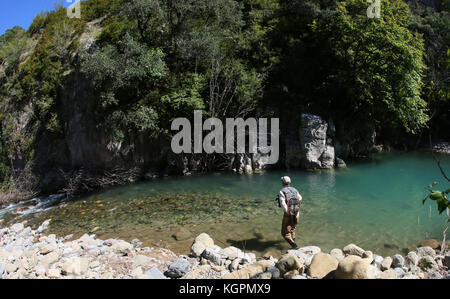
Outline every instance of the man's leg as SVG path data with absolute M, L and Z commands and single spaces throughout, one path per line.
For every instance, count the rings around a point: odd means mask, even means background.
M 296 245 L 292 235 L 293 230 L 291 226 L 291 221 L 290 216 L 286 215 L 284 215 L 282 222 L 282 229 L 281 233 L 284 239 L 292 246 Z
M 294 216 L 293 217 L 293 226 L 290 227 L 291 237 L 291 238 L 296 246 L 296 240 L 295 233 L 298 222 L 298 218 Z

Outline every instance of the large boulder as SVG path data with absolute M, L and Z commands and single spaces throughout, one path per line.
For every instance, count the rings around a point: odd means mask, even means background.
M 286 254 L 282 256 L 281 256 L 277 263 L 276 262 L 276 266 L 280 271 L 281 276 L 282 276 L 286 273 L 293 270 L 299 270 L 304 264 L 304 260 L 299 259 L 296 255 L 290 254 Z
M 339 279 L 371 279 L 375 278 L 373 269 L 371 265 L 360 257 L 355 255 L 349 255 L 340 262 L 335 273 L 335 277 Z
M 325 277 L 336 270 L 338 266 L 338 262 L 334 257 L 329 254 L 318 252 L 314 257 L 307 271 L 308 275 L 314 278 L 321 278 Z
M 306 168 L 312 169 L 333 168 L 335 161 L 335 152 L 333 147 L 327 143 L 327 138 L 328 124 L 321 117 L 314 115 L 305 113 L 301 115 L 300 140 L 303 157 L 303 163 Z

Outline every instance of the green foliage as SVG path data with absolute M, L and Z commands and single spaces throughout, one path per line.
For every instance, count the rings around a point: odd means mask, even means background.
M 115 45 L 108 45 L 91 54 L 84 53 L 82 64 L 82 70 L 92 81 L 100 93 L 99 102 L 99 115 L 102 116 L 104 111 L 108 111 L 112 114 L 105 121 L 106 127 L 115 138 L 125 138 L 124 133 L 132 128 L 141 131 L 156 128 L 157 115 L 153 108 L 145 106 L 140 100 L 145 98 L 145 91 L 154 86 L 156 82 L 165 76 L 166 66 L 163 60 L 164 54 L 161 49 L 151 49 L 132 38 L 129 34 L 125 34 L 122 40 Z
M 40 12 L 33 20 L 33 21 L 28 30 L 28 33 L 31 35 L 38 33 L 40 30 L 45 28 L 49 20 L 48 16 L 48 12 Z
M 407 5 L 401 0 L 382 2 L 382 13 L 380 19 L 370 19 L 366 16 L 367 4 L 364 0 L 349 0 L 340 2 L 333 17 L 325 17 L 312 24 L 312 31 L 320 38 L 326 39 L 330 57 L 337 62 L 330 67 L 326 81 L 325 88 L 331 91 L 342 89 L 345 93 L 345 99 L 339 99 L 339 108 L 350 108 L 359 119 L 372 119 L 378 127 L 381 124 L 402 125 L 406 130 L 414 133 L 425 126 L 429 118 L 426 113 L 426 102 L 421 98 L 422 76 L 425 66 L 423 62 L 424 49 L 422 40 L 419 35 L 411 33 L 408 29 L 410 14 Z
M 450 202 L 448 198 L 448 194 L 450 194 L 450 189 L 443 191 L 436 190 L 432 189 L 437 185 L 437 182 L 434 182 L 434 183 L 427 187 L 426 188 L 429 193 L 421 203 L 425 204 L 426 200 L 429 199 L 436 202 L 439 213 L 441 214 L 448 209 L 450 209 Z M 447 221 L 450 222 L 450 219 Z
M 203 75 L 188 73 L 186 78 L 179 85 L 178 82 L 174 82 L 173 86 L 167 94 L 161 97 L 161 102 L 167 115 L 168 120 L 173 120 L 169 118 L 182 117 L 191 117 L 194 110 L 204 110 L 205 108 L 204 99 L 202 98 L 202 94 L 206 87 L 206 81 Z
M 120 9 L 124 0 L 90 0 L 81 2 L 82 18 L 86 21 L 90 21 L 102 17 L 106 16 L 108 14 L 113 13 Z

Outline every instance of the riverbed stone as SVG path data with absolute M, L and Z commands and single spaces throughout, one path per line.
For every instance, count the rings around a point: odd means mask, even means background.
M 305 266 L 309 266 L 310 265 L 313 258 L 317 253 L 321 252 L 320 248 L 316 246 L 308 246 L 293 250 L 288 250 L 287 253 L 289 254 L 293 254 L 299 258 L 300 259 L 304 261 Z
M 336 270 L 338 266 L 339 262 L 333 257 L 329 254 L 328 254 L 320 252 L 314 256 L 310 265 L 307 271 L 308 275 L 314 278 L 322 278 L 330 274 Z
M 50 265 L 58 261 L 59 257 L 58 253 L 54 251 L 46 255 L 41 257 L 40 260 L 40 264 L 41 264 L 46 268 L 50 267 Z
M 143 255 L 136 255 L 133 260 L 133 266 L 136 267 L 145 266 L 149 264 L 153 261 L 153 259 L 147 256 Z
M 429 278 L 432 279 L 442 279 L 444 278 L 440 273 L 436 271 L 437 272 L 433 272 L 430 276 Z
M 405 258 L 405 260 L 404 265 L 409 269 L 413 268 L 417 266 L 419 261 L 419 257 L 416 252 L 412 251 L 410 252 L 409 252 Z
M 192 245 L 191 250 L 191 254 L 195 257 L 200 257 L 204 251 L 205 251 L 206 247 L 203 242 L 196 242 Z
M 183 276 L 189 272 L 190 264 L 186 259 L 178 259 L 170 265 L 167 271 L 166 270 L 165 276 L 167 276 L 173 278 L 179 278 Z
M 58 269 L 48 269 L 46 275 L 49 278 L 54 278 L 52 279 L 60 278 L 61 275 L 60 274 L 61 271 Z
M 394 267 L 394 270 L 397 274 L 398 277 L 401 278 L 407 273 L 400 267 L 396 267 L 395 269 Z
M 230 273 L 226 274 L 221 278 L 224 279 L 248 279 L 260 273 L 264 272 L 264 268 L 260 265 L 256 263 L 245 267 L 237 271 Z
M 276 267 L 280 270 L 280 274 L 283 276 L 286 273 L 293 270 L 297 270 L 301 268 L 304 264 L 304 260 L 299 259 L 296 255 L 290 254 L 286 254 L 282 256 L 281 256 L 277 263 L 276 262 Z
M 359 256 L 353 255 L 349 255 L 341 261 L 339 263 L 335 273 L 335 277 L 339 279 L 370 279 L 374 278 L 374 274 L 373 269 L 367 261 L 365 261 Z
M 191 236 L 191 232 L 185 228 L 184 227 L 180 227 L 172 236 L 176 239 L 174 240 L 181 241 L 186 240 L 190 238 Z
M 231 246 L 222 250 L 220 253 L 226 256 L 228 259 L 233 260 L 237 258 L 238 258 L 239 254 L 240 254 L 241 250 L 235 247 Z
M 210 248 L 208 248 L 204 250 L 201 256 L 206 259 L 216 264 L 217 265 L 221 265 L 222 261 L 221 255 L 215 252 Z
M 426 247 L 420 247 L 415 250 L 414 250 L 420 258 L 422 258 L 426 256 L 431 256 L 433 259 L 436 255 L 436 254 L 435 250 L 428 246 L 424 246 Z
M 79 276 L 85 274 L 88 269 L 89 264 L 89 260 L 86 258 L 80 258 L 76 257 L 78 258 L 73 258 L 64 263 L 62 267 L 62 273 L 65 275 L 72 275 Z
M 167 277 L 157 268 L 156 267 L 152 267 L 152 268 L 148 270 L 145 274 L 151 279 L 167 279 Z
M 292 270 L 290 271 L 286 273 L 285 273 L 283 277 L 286 279 L 292 279 L 294 276 L 299 275 L 299 271 L 297 270 Z
M 378 277 L 378 278 L 383 279 L 397 279 L 398 274 L 397 273 L 394 269 L 388 269 L 388 270 L 381 272 L 381 273 Z
M 374 259 L 372 251 L 365 251 L 362 256 L 364 260 L 368 262 L 370 265 L 374 260 Z
M 399 268 L 403 267 L 404 263 L 404 257 L 399 254 L 395 254 L 392 259 L 392 266 L 395 268 Z
M 270 266 L 266 268 L 266 272 L 270 272 L 271 274 L 271 278 L 274 279 L 280 279 L 281 275 L 280 271 L 277 267 L 273 266 Z
M 383 257 L 378 255 L 374 255 L 374 259 L 373 263 L 377 268 L 381 270 L 381 264 L 384 259 Z
M 332 249 L 330 252 L 330 255 L 335 258 L 338 262 L 345 258 L 345 256 L 342 250 L 337 248 L 336 249 Z
M 195 242 L 195 243 L 200 242 L 202 242 L 204 244 L 206 248 L 210 248 L 214 247 L 214 242 L 212 238 L 207 234 L 205 233 L 203 233 L 196 237 Z
M 241 259 L 237 258 L 233 260 L 229 266 L 229 270 L 232 272 L 239 270 L 239 266 L 241 262 Z
M 383 271 L 390 269 L 392 265 L 392 261 L 393 261 L 391 257 L 386 257 L 386 259 L 385 257 L 381 263 L 380 268 Z
M 420 246 L 423 247 L 429 247 L 433 249 L 434 250 L 439 250 L 441 246 L 440 242 L 434 239 L 428 239 L 430 240 L 425 240 L 421 242 Z
M 131 249 L 132 251 L 133 246 L 129 243 L 125 241 L 119 241 L 111 246 L 110 249 L 113 252 L 117 254 L 121 254 L 123 255 L 127 254 Z
M 17 234 L 21 232 L 24 228 L 24 224 L 22 223 L 17 223 L 13 225 L 10 228 L 11 231 Z
M 5 270 L 8 274 L 10 274 L 16 272 L 18 269 L 19 268 L 18 265 L 11 263 L 10 263 L 6 265 Z
M 259 273 L 252 277 L 250 278 L 255 279 L 261 279 L 265 280 L 272 279 L 272 273 L 268 272 L 261 272 L 263 273 Z
M 45 255 L 56 250 L 57 246 L 56 243 L 51 243 L 53 244 L 43 244 L 43 245 L 39 247 L 39 250 L 42 255 Z
M 354 244 L 350 244 L 346 246 L 343 249 L 344 254 L 349 255 L 355 255 L 361 257 L 363 257 L 365 250 L 361 248 Z

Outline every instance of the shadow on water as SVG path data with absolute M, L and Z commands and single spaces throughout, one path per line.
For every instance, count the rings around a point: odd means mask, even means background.
M 232 246 L 239 248 L 246 251 L 252 251 L 263 252 L 268 249 L 279 250 L 279 251 L 286 250 L 286 246 L 283 241 L 277 240 L 264 240 L 263 235 L 255 233 L 254 235 L 255 237 L 250 239 L 240 240 L 227 239 L 226 242 Z

